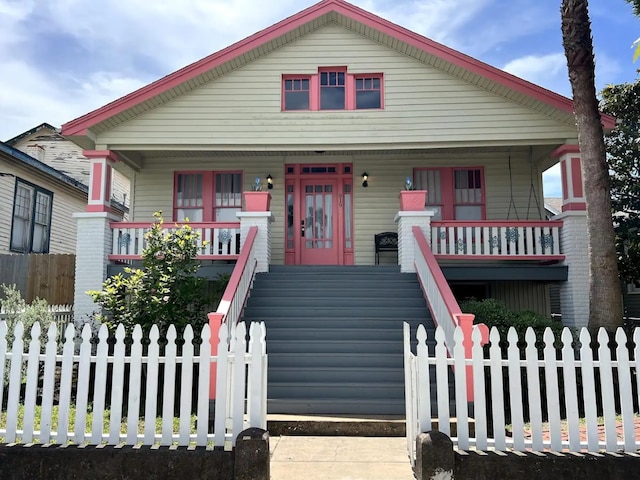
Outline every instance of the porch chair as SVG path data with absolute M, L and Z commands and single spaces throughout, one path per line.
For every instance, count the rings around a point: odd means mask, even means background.
M 395 232 L 384 232 L 374 235 L 375 249 L 375 264 L 378 265 L 379 263 L 379 256 L 380 252 L 398 252 L 398 234 Z

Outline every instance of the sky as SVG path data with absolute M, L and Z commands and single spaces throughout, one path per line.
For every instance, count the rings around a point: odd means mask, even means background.
M 275 23 L 315 3 L 310 0 L 130 0 L 0 0 L 0 140 L 7 140 L 44 122 L 59 126 Z M 571 93 L 561 38 L 559 0 L 351 0 L 354 4 L 409 29 L 494 66 L 568 97 Z M 640 19 L 633 16 L 631 6 L 623 0 L 589 0 L 596 60 L 596 86 L 599 91 L 606 85 L 634 81 L 640 61 L 634 65 L 632 44 L 640 35 Z M 557 167 L 545 175 L 545 196 L 560 196 L 559 173 Z

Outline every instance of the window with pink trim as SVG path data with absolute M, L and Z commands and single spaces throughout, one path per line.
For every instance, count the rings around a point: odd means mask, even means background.
M 440 168 L 419 168 L 414 170 L 414 183 L 417 189 L 427 189 L 426 208 L 435 212 L 433 220 L 480 220 L 485 218 L 485 203 L 483 169 L 475 167 L 471 168 L 463 168 L 444 167 Z
M 174 221 L 183 221 L 187 219 L 193 222 L 233 222 L 237 221 L 236 213 L 241 211 L 242 201 L 242 173 L 238 172 L 176 172 L 174 182 Z
M 287 74 L 282 76 L 282 111 L 309 110 L 314 111 L 323 110 L 349 110 L 380 109 L 384 108 L 383 93 L 383 73 L 348 74 L 347 67 L 319 67 L 316 75 L 305 75 Z

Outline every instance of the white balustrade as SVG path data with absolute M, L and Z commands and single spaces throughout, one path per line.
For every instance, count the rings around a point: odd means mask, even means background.
M 560 229 L 562 225 L 562 221 L 521 221 L 515 222 L 471 221 L 431 221 L 431 251 L 437 256 L 498 257 L 505 257 L 515 259 L 539 258 L 562 259 L 560 247 Z

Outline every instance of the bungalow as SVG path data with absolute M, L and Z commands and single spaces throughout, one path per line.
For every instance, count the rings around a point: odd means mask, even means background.
M 188 218 L 210 243 L 201 256 L 203 264 L 238 259 L 252 227 L 256 227 L 257 271 L 300 272 L 303 266 L 329 265 L 347 270 L 397 261 L 388 251 L 376 256 L 375 234 L 397 231 L 400 271 L 416 272 L 418 251 L 424 244 L 436 261 L 432 265 L 455 297 L 498 297 L 514 308 L 550 313 L 549 284 L 559 284 L 563 322 L 569 326 L 585 326 L 588 316 L 588 273 L 585 202 L 572 101 L 449 48 L 341 0 L 324 0 L 266 29 L 62 126 L 62 134 L 80 145 L 91 162 L 90 192 L 86 212 L 79 214 L 75 311 L 79 320 L 96 309 L 84 291 L 100 288 L 113 262 L 138 259 L 144 242 L 142 233 L 159 209 L 171 221 L 181 222 Z M 132 182 L 130 222 L 116 222 L 112 215 L 110 180 L 113 168 L 130 173 Z M 542 203 L 542 172 L 560 162 L 563 191 L 561 213 L 547 221 Z M 242 193 L 251 189 L 256 179 L 271 195 L 267 212 L 250 212 Z M 416 205 L 400 207 L 397 198 L 407 185 L 424 193 Z M 416 225 L 423 232 L 427 244 L 414 238 Z M 603 126 L 613 128 L 614 118 L 602 115 Z M 369 304 L 376 294 L 370 292 L 361 302 Z M 344 303 L 326 300 L 336 311 Z

